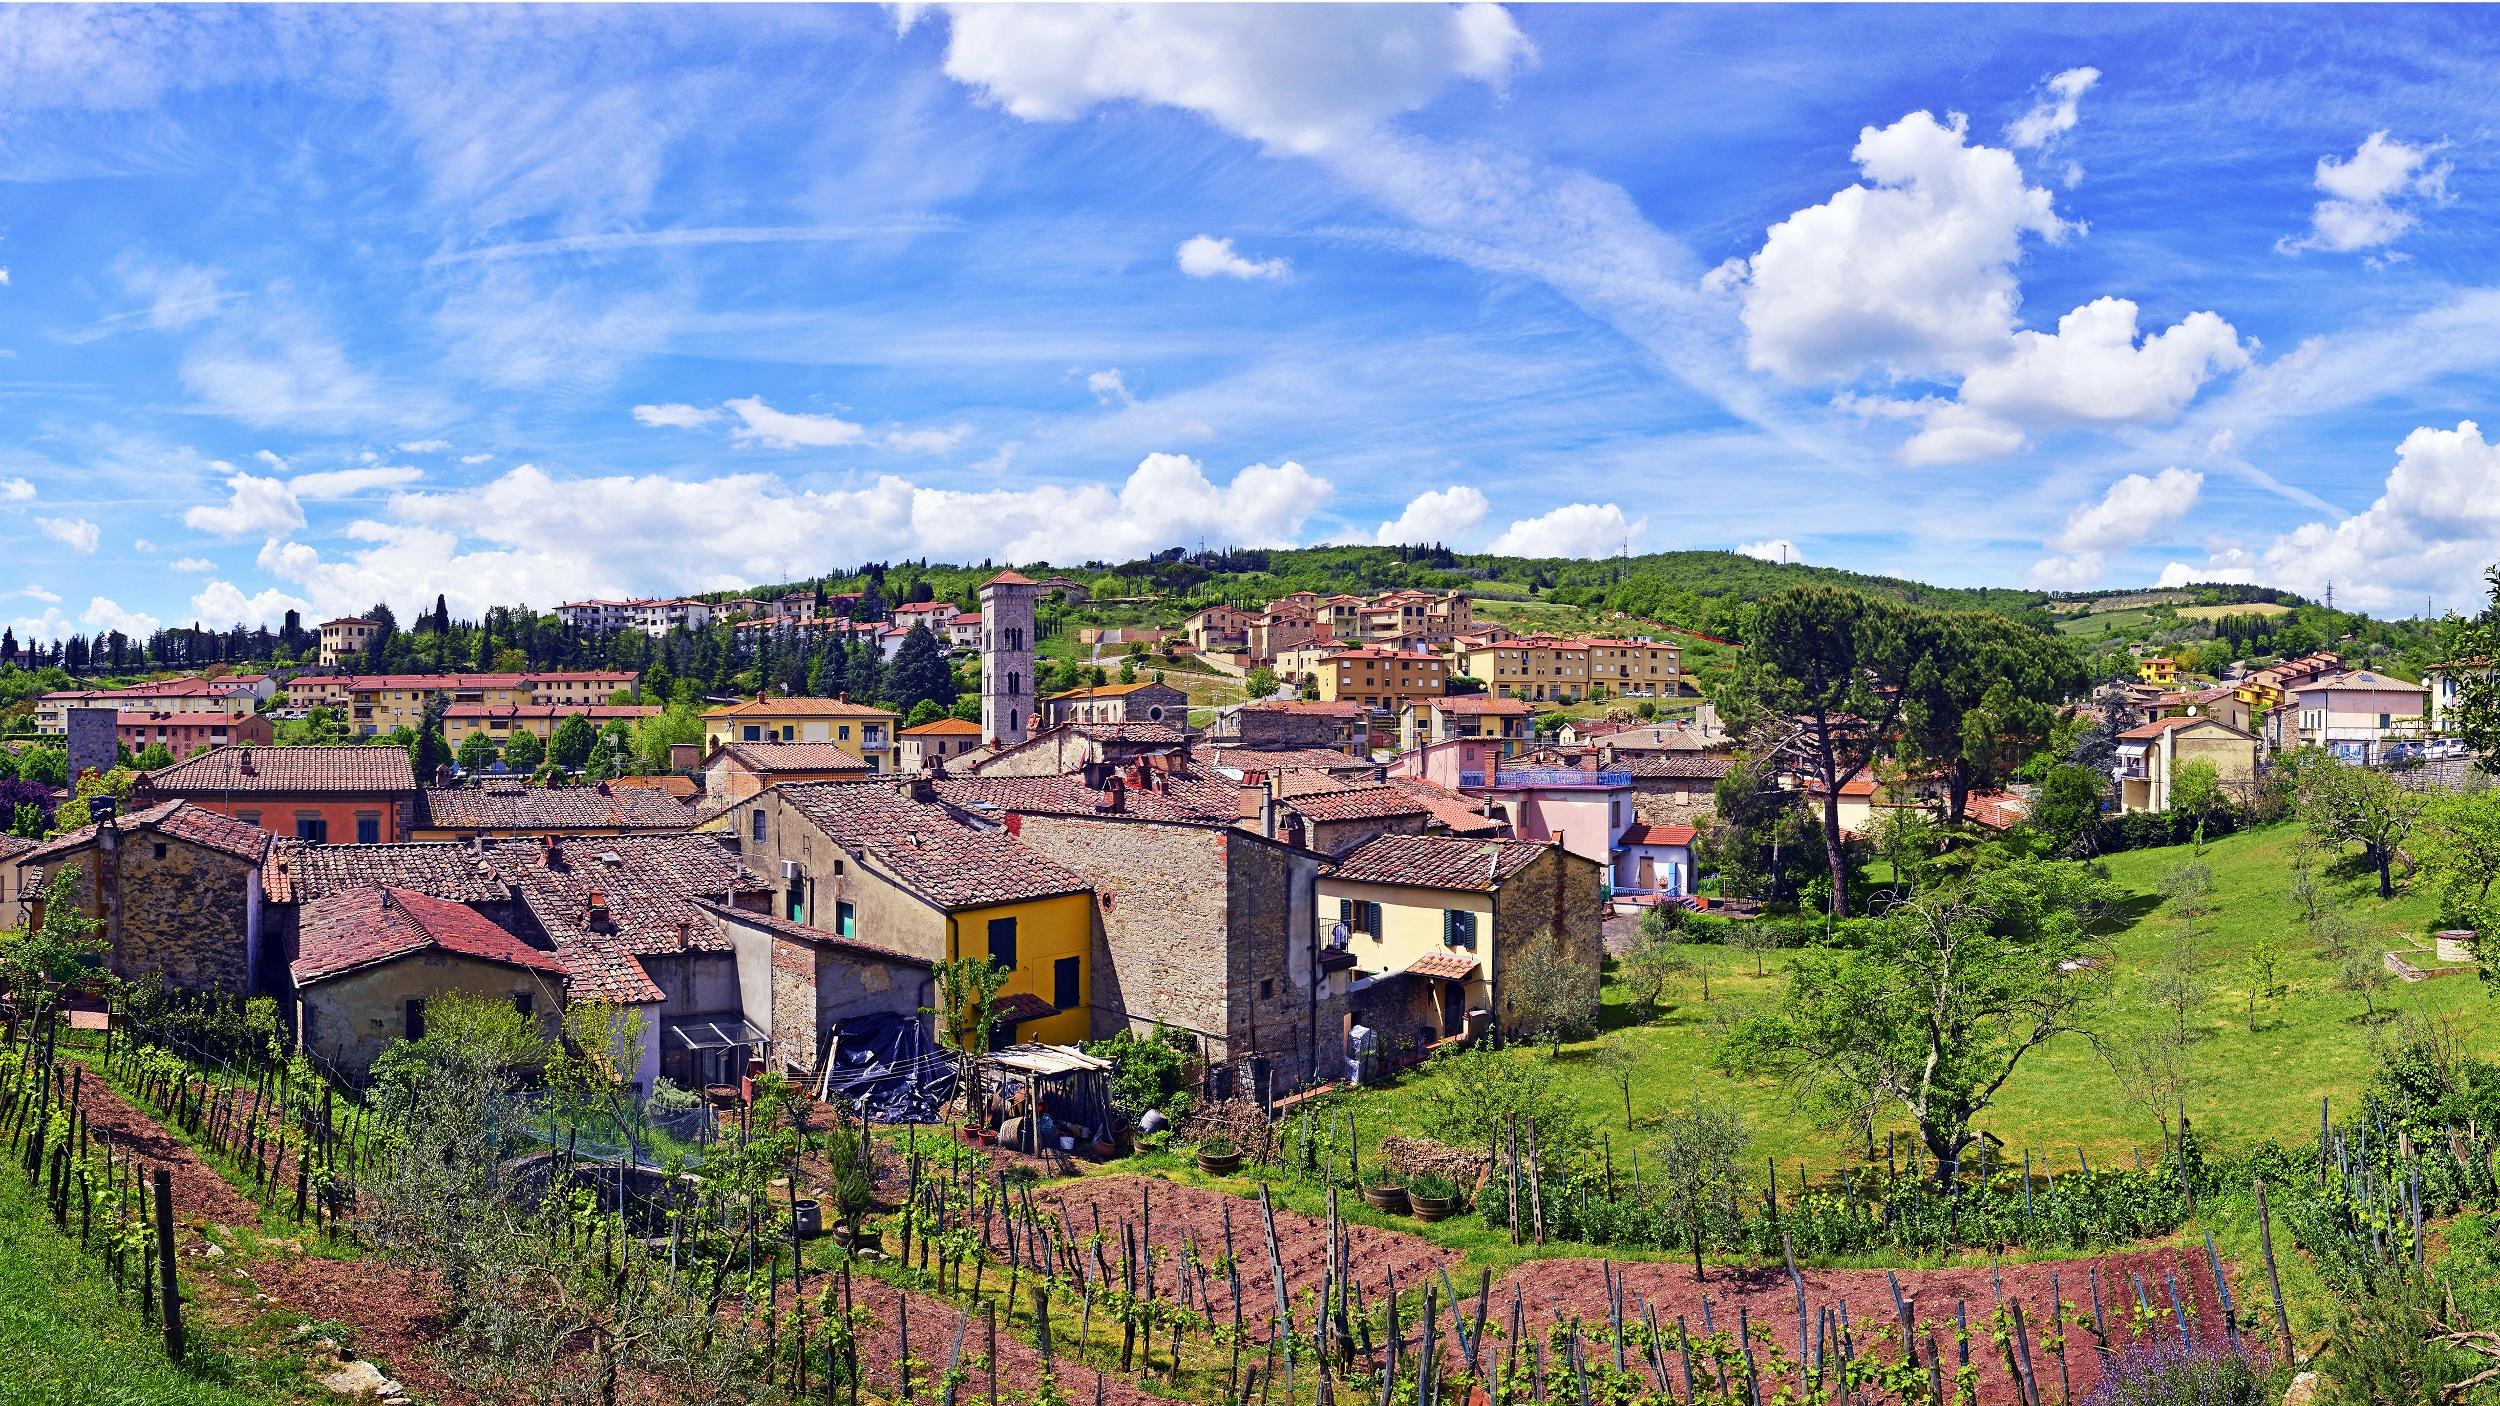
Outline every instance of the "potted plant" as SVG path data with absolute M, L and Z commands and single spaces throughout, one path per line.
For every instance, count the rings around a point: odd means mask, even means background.
M 1414 1217 L 1423 1222 L 1438 1222 L 1455 1213 L 1458 1208 L 1458 1188 L 1450 1178 L 1436 1173 L 1418 1173 L 1407 1180 L 1406 1192 Z
M 1196 1155 L 1197 1165 L 1203 1173 L 1216 1176 L 1229 1176 L 1238 1173 L 1242 1164 L 1241 1154 L 1233 1142 L 1224 1138 L 1213 1138 L 1201 1144 Z
M 1411 1210 L 1407 1187 L 1390 1176 L 1381 1180 L 1364 1188 L 1363 1195 L 1366 1203 L 1374 1209 L 1388 1215 L 1405 1215 Z

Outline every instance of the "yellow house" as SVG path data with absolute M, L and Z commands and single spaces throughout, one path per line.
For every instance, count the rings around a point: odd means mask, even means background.
M 2211 717 L 2168 717 L 2118 733 L 2113 775 L 2122 810 L 2130 812 L 2168 810 L 2180 766 L 2199 761 L 2212 765 L 2225 793 L 2244 804 L 2253 794 L 2259 740 L 2255 735 Z
M 898 771 L 896 713 L 839 699 L 807 697 L 765 697 L 707 711 L 704 715 L 706 753 L 728 742 L 818 742 L 834 744 L 865 761 L 873 772 Z
M 477 703 L 449 705 L 444 711 L 443 726 L 446 739 L 455 749 L 470 735 L 482 732 L 498 744 L 526 731 L 545 743 L 567 717 L 582 716 L 595 730 L 603 728 L 611 721 L 622 720 L 631 723 L 660 714 L 661 708 L 651 705 L 610 705 L 558 706 Z
M 1354 701 L 1377 710 L 1393 712 L 1410 700 L 1442 696 L 1446 690 L 1450 667 L 1443 656 L 1373 648 L 1363 648 L 1331 652 L 1320 661 L 1317 673 L 1321 701 Z
M 2148 657 L 2138 660 L 2139 679 L 2143 682 L 2165 687 L 2175 686 L 2178 675 L 2177 661 L 2164 657 Z
M 745 863 L 778 889 L 774 911 L 781 919 L 934 962 L 986 956 L 1009 973 L 996 1004 L 995 1044 L 1078 1041 L 1092 1036 L 1094 890 L 1087 880 L 1003 833 L 976 828 L 933 800 L 923 784 L 816 782 L 770 787 L 728 811 L 729 830 L 738 837 Z

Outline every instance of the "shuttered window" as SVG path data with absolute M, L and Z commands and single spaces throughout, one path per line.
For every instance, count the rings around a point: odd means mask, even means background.
M 1444 942 L 1446 946 L 1474 950 L 1477 945 L 1477 914 L 1471 910 L 1447 909 L 1444 914 Z

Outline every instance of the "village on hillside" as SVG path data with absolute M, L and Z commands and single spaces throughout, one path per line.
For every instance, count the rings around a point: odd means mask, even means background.
M 13 651 L 0 906 L 13 1038 L 82 1050 L 123 1117 L 170 1116 L 214 1163 L 328 1188 L 305 1213 L 350 1244 L 430 1243 L 406 1197 L 443 1188 L 392 1157 L 481 1134 L 557 1157 L 592 1205 L 647 1237 L 698 1211 L 650 1179 L 683 1165 L 724 1198 L 736 1165 L 779 1172 L 791 1279 L 867 1269 L 934 1323 L 978 1309 L 1051 1352 L 1051 1310 L 912 1275 L 914 1246 L 1067 1278 L 1061 1295 L 1090 1294 L 1086 1255 L 1129 1284 L 1169 1248 L 1208 1258 L 1225 1187 L 1263 1180 L 1219 1266 L 1306 1230 L 1453 1255 L 1492 1232 L 1506 1262 L 1567 1244 L 1708 1255 L 1855 1253 L 1861 1241 L 1939 1253 L 2030 1238 L 2046 1197 L 2067 1248 L 2118 1250 L 2190 1223 L 2206 1171 L 2269 1145 L 2319 1090 L 2330 1132 L 2379 1057 L 2460 1059 L 2493 1028 L 2473 980 L 2494 857 L 2494 674 L 2476 651 L 2411 666 L 2419 636 L 2358 635 L 2305 603 L 1937 602 L 1790 568 L 1698 630 L 1559 591 L 1409 586 L 1233 602 L 1219 575 L 1172 599 L 1043 570 L 914 575 L 877 567 L 856 582 L 698 599 L 584 602 L 455 622 L 439 602 L 402 627 L 387 607 L 243 642 L 189 635 Z M 914 1370 L 863 1318 L 840 1341 L 852 1388 Z M 1075 1249 L 1067 1194 L 1168 1226 Z M 2216 1260 L 2171 1268 L 2224 1319 L 2253 1291 Z M 1145 1301 L 1212 1332 L 1226 1314 L 1186 1272 Z M 1353 1297 L 1397 1288 L 1335 1259 L 1294 1282 Z M 2138 639 L 2086 650 L 2073 625 L 2138 614 Z M 2451 1196 L 2478 1195 L 2494 1129 L 2479 1123 Z M 2284 1089 L 2226 1091 L 2247 1061 L 2303 1069 Z M 1716 1177 L 1760 1204 L 1676 1200 L 1679 1177 Z M 1961 1069 L 1941 1088 L 1893 1067 L 1922 1048 Z M 1947 956 L 1986 972 L 1926 989 L 1908 974 Z M 1034 1216 L 1003 1172 L 1050 1191 L 1061 1219 Z M 2012 1141 L 2055 1106 L 2065 1147 Z M 1963 1012 L 1958 1036 L 1919 1014 L 1929 1000 Z M 2161 1194 L 2116 1216 L 2128 1176 Z M 1981 1392 L 2028 1393 L 2037 1362 Z M 763 1118 L 793 1132 L 755 1162 Z M 2489 619 L 2444 629 L 2470 652 Z M 207 647 L 218 664 L 153 667 Z M 477 1063 L 512 1041 L 542 1054 Z M 501 1153 L 466 1174 L 507 1180 Z

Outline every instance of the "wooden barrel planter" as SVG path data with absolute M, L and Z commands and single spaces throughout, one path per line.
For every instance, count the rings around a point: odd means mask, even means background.
M 1458 1202 L 1456 1196 L 1429 1196 L 1410 1193 L 1408 1198 L 1412 1213 L 1417 1220 L 1428 1223 L 1443 1221 L 1457 1212 Z
M 1242 1165 L 1242 1157 L 1237 1147 L 1229 1142 L 1219 1141 L 1204 1144 L 1196 1153 L 1196 1164 L 1203 1173 L 1214 1176 L 1230 1176 L 1238 1173 Z
M 1366 1187 L 1363 1192 L 1364 1201 L 1372 1208 L 1388 1215 L 1407 1215 L 1410 1209 L 1409 1197 L 1404 1186 L 1397 1184 L 1387 1184 Z

